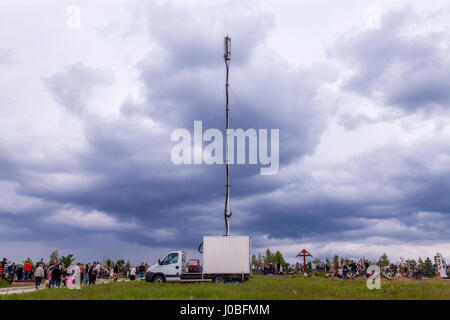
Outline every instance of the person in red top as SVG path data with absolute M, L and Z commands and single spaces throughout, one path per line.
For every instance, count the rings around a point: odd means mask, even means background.
M 24 270 L 25 271 L 24 278 L 25 281 L 29 279 L 31 279 L 32 266 L 31 263 L 27 262 L 25 265 Z

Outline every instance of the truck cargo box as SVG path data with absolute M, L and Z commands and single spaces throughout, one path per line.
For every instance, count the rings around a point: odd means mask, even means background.
M 203 274 L 250 274 L 250 266 L 251 262 L 250 257 L 250 240 L 249 236 L 203 236 Z

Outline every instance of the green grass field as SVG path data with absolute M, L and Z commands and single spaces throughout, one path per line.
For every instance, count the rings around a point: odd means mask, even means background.
M 169 283 L 155 284 L 142 281 L 113 283 L 84 287 L 80 290 L 70 290 L 66 288 L 56 289 L 46 289 L 35 292 L 20 294 L 0 296 L 0 300 L 5 299 L 29 299 L 85 300 L 136 299 L 140 300 L 159 299 L 212 300 L 216 299 L 233 300 L 286 299 L 284 300 L 303 299 L 323 300 L 328 299 L 400 299 L 404 300 L 419 299 L 450 299 L 450 282 L 442 280 L 408 281 L 397 280 L 389 282 L 383 282 L 380 290 L 368 290 L 364 280 L 351 280 L 347 281 L 322 278 L 309 278 L 297 277 L 295 278 L 254 278 L 243 284 L 238 283 L 218 285 L 211 283 Z

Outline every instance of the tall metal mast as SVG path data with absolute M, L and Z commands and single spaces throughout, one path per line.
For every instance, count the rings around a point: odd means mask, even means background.
M 224 211 L 225 223 L 225 235 L 229 237 L 230 233 L 229 219 L 233 213 L 229 209 L 230 187 L 230 181 L 229 158 L 228 144 L 229 132 L 229 92 L 229 68 L 231 57 L 231 39 L 228 35 L 224 39 L 224 57 L 226 68 L 226 83 L 225 87 L 226 91 L 226 124 L 225 139 L 226 151 L 225 149 L 226 157 L 226 184 L 225 207 Z

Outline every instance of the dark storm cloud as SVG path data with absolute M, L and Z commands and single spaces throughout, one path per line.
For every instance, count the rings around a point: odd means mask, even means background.
M 382 219 L 390 220 L 395 219 L 402 224 L 420 232 L 420 237 L 416 232 L 406 233 L 399 233 L 393 232 L 389 237 L 406 240 L 446 239 L 450 237 L 448 226 L 450 226 L 450 200 L 444 195 L 450 193 L 450 186 L 447 182 L 450 178 L 450 172 L 448 168 L 449 146 L 447 141 L 441 141 L 437 138 L 408 146 L 394 144 L 379 148 L 352 161 L 345 166 L 356 178 L 345 182 L 354 186 L 360 190 L 359 199 L 352 201 L 356 208 L 348 213 L 346 219 L 351 219 L 355 217 L 377 220 Z M 429 227 L 429 222 L 441 226 L 433 229 Z M 368 230 L 368 234 L 379 232 L 379 230 Z
M 240 1 L 229 1 L 224 3 L 206 4 L 194 7 L 187 5 L 176 6 L 173 2 L 159 3 L 143 1 L 139 7 L 139 12 L 148 30 L 151 39 L 163 56 L 159 56 L 154 62 L 177 73 L 182 69 L 205 68 L 217 68 L 217 57 L 223 56 L 223 44 L 220 40 L 226 35 L 237 35 L 233 38 L 232 47 L 233 64 L 238 65 L 246 64 L 265 38 L 268 32 L 273 26 L 273 16 L 258 10 L 256 6 Z
M 170 7 L 151 4 L 148 9 L 149 15 L 146 19 L 150 39 L 155 42 L 156 48 L 141 64 L 141 77 L 144 83 L 147 102 L 142 111 L 172 128 L 192 128 L 194 120 L 203 120 L 205 130 L 210 127 L 222 129 L 224 125 L 224 87 L 223 36 L 228 33 L 232 38 L 231 85 L 230 103 L 232 128 L 280 128 L 280 163 L 287 163 L 295 157 L 311 152 L 317 143 L 326 121 L 316 100 L 317 90 L 321 84 L 335 80 L 337 76 L 337 70 L 328 64 L 317 64 L 305 69 L 291 70 L 289 65 L 263 44 L 271 25 L 269 17 L 256 12 L 235 13 L 228 17 L 230 26 L 236 25 L 229 34 L 221 10 L 211 12 L 199 18 L 198 13 L 190 15 L 184 11 Z M 133 113 L 133 108 L 129 106 L 126 110 Z M 182 34 L 174 30 L 184 30 Z
M 149 5 L 150 9 L 145 17 L 150 39 L 156 46 L 139 65 L 146 101 L 138 104 L 129 99 L 122 104 L 120 119 L 111 119 L 85 113 L 90 97 L 97 86 L 110 84 L 114 77 L 106 71 L 79 64 L 72 65 L 44 80 L 56 101 L 75 114 L 83 114 L 84 134 L 88 147 L 85 152 L 74 154 L 74 166 L 66 169 L 84 177 L 96 178 L 94 183 L 78 188 L 59 189 L 50 187 L 42 188 L 24 179 L 22 192 L 30 196 L 65 205 L 70 204 L 84 213 L 99 210 L 115 217 L 122 223 L 129 221 L 139 225 L 139 230 L 124 230 L 120 237 L 149 245 L 155 244 L 155 238 L 147 235 L 166 230 L 185 235 L 182 239 L 175 237 L 165 239 L 166 244 L 180 245 L 186 241 L 197 241 L 204 233 L 221 233 L 223 228 L 224 168 L 220 166 L 176 166 L 170 162 L 170 152 L 174 144 L 169 140 L 172 129 L 183 127 L 192 130 L 193 120 L 203 120 L 205 129 L 212 127 L 221 129 L 224 125 L 224 88 L 223 37 L 227 30 L 218 13 L 205 12 L 204 19 L 198 19 L 198 14 L 189 14 L 174 7 Z M 336 78 L 336 70 L 329 65 L 321 64 L 292 71 L 288 64 L 264 46 L 264 38 L 271 25 L 271 17 L 249 11 L 228 16 L 233 25 L 241 26 L 234 30 L 232 68 L 231 119 L 233 128 L 280 128 L 281 144 L 280 161 L 286 163 L 313 150 L 325 125 L 316 96 L 319 86 Z M 275 190 L 281 186 L 279 182 L 256 181 L 250 177 L 260 175 L 257 166 L 232 166 L 233 199 L 245 201 L 245 197 Z M 157 121 L 157 125 L 152 129 L 144 123 L 147 117 Z M 245 226 L 239 227 L 237 223 L 235 230 L 250 231 Z M 57 209 L 45 222 L 50 223 Z M 176 30 L 186 31 L 180 35 Z
M 374 99 L 387 106 L 398 107 L 407 112 L 425 111 L 433 110 L 437 108 L 447 108 L 450 102 L 450 63 L 448 59 L 450 38 L 447 30 L 437 31 L 413 32 L 414 28 L 430 21 L 433 16 L 420 15 L 409 6 L 382 16 L 380 29 L 359 31 L 360 32 L 350 31 L 338 39 L 333 47 L 328 50 L 329 56 L 344 62 L 350 67 L 353 73 L 343 84 L 344 89 L 360 94 L 370 99 Z
M 224 128 L 224 72 L 222 39 L 226 31 L 220 18 L 214 15 L 201 19 L 183 13 L 184 19 L 177 18 L 181 13 L 171 8 L 150 6 L 152 14 L 146 18 L 150 39 L 155 42 L 157 48 L 140 63 L 142 81 L 145 86 L 146 104 L 136 106 L 128 102 L 121 108 L 124 115 L 144 114 L 163 123 L 171 130 L 180 127 L 192 130 L 193 120 L 203 120 L 204 128 Z M 231 16 L 240 26 L 235 38 L 231 32 L 233 44 L 232 63 L 231 122 L 233 128 L 280 128 L 281 151 L 280 156 L 282 163 L 287 163 L 294 157 L 299 157 L 313 150 L 323 129 L 325 121 L 321 116 L 318 103 L 315 99 L 319 85 L 336 78 L 336 70 L 328 65 L 315 65 L 309 68 L 292 71 L 286 63 L 264 47 L 263 40 L 270 24 L 265 16 L 250 14 Z M 189 217 L 203 215 L 218 216 L 211 225 L 206 220 L 202 222 L 202 233 L 214 229 L 222 229 L 223 184 L 224 174 L 221 167 L 196 168 L 195 175 L 189 175 L 192 169 L 186 166 L 174 167 L 168 163 L 154 165 L 158 171 L 169 167 L 170 175 L 152 181 L 163 193 L 152 191 L 146 198 L 151 200 L 147 207 L 152 206 L 151 218 L 159 225 L 174 225 L 177 211 L 182 211 L 183 224 L 179 223 L 178 228 L 186 229 L 188 234 L 198 229 L 198 220 L 190 224 Z M 251 195 L 276 189 L 278 184 L 256 183 L 246 179 L 259 173 L 257 168 L 249 166 L 234 166 L 232 177 L 234 200 Z M 189 204 L 203 204 L 205 209 L 183 210 Z M 175 184 L 172 178 L 183 172 L 186 177 Z M 174 30 L 188 30 L 181 35 L 174 35 Z M 165 16 L 164 20 L 153 17 L 155 11 L 160 16 Z M 161 140 L 162 146 L 168 143 L 166 137 Z M 186 197 L 186 188 L 191 189 Z
M 195 11 L 181 9 L 172 4 L 144 4 L 139 13 L 147 29 L 151 49 L 137 66 L 145 98 L 139 102 L 129 98 L 122 102 L 118 117 L 103 117 L 86 111 L 97 87 L 111 85 L 115 78 L 109 71 L 90 67 L 81 63 L 68 66 L 43 80 L 54 100 L 80 119 L 86 147 L 83 151 L 69 149 L 70 161 L 55 159 L 37 162 L 23 158 L 2 142 L 0 160 L 2 180 L 17 182 L 17 194 L 44 201 L 43 207 L 28 206 L 15 215 L 6 209 L 0 212 L 1 223 L 15 236 L 25 218 L 32 226 L 26 233 L 29 237 L 49 241 L 72 242 L 75 237 L 101 239 L 112 233 L 122 241 L 154 247 L 195 247 L 205 234 L 222 234 L 224 227 L 223 215 L 225 174 L 223 166 L 175 166 L 170 159 L 172 130 L 178 128 L 192 129 L 194 120 L 203 120 L 204 129 L 224 127 L 224 71 L 222 39 L 225 34 L 232 36 L 231 89 L 231 128 L 280 128 L 280 176 L 262 177 L 257 166 L 232 166 L 232 233 L 283 239 L 305 237 L 319 241 L 354 241 L 377 236 L 395 240 L 436 239 L 448 238 L 450 205 L 448 200 L 450 175 L 444 161 L 437 172 L 429 166 L 428 159 L 446 155 L 447 143 L 431 143 L 416 147 L 389 146 L 334 166 L 323 168 L 325 178 L 319 179 L 311 173 L 302 174 L 289 167 L 296 161 L 313 152 L 332 115 L 325 115 L 317 98 L 321 86 L 335 81 L 340 74 L 332 65 L 323 63 L 295 69 L 264 45 L 272 24 L 270 16 L 252 10 L 228 11 L 224 19 L 221 6 Z M 425 37 L 401 38 L 397 26 L 416 18 L 405 10 L 387 15 L 382 29 L 347 35 L 341 45 L 334 48 L 334 56 L 356 66 L 355 73 L 343 87 L 371 98 L 381 93 L 381 100 L 409 111 L 433 104 L 445 105 L 447 97 L 442 93 L 427 91 L 421 84 L 435 81 L 432 68 L 448 68 L 435 43 Z M 407 76 L 419 87 L 412 93 L 404 82 Z M 340 171 L 350 178 L 335 178 Z M 54 183 L 58 177 L 65 183 Z

